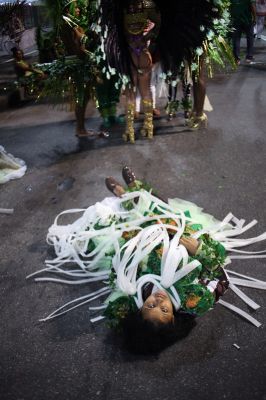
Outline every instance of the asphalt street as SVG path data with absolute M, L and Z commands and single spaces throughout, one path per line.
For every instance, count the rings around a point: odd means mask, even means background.
M 73 113 L 52 108 L 47 104 L 27 103 L 18 108 L 3 110 L 0 114 L 0 143 L 9 152 L 25 161 L 28 169 L 24 177 L 0 186 L 0 208 L 14 208 L 14 215 L 0 215 L 1 282 L 0 325 L 1 348 L 0 353 L 0 400 L 7 400 L 147 400 L 209 400 L 266 400 L 265 381 L 265 349 L 266 299 L 264 291 L 244 288 L 244 292 L 262 306 L 254 313 L 231 292 L 227 292 L 224 299 L 248 311 L 263 324 L 257 328 L 219 305 L 199 319 L 197 325 L 187 338 L 167 349 L 159 355 L 141 357 L 130 354 L 104 323 L 91 324 L 88 308 L 84 306 L 49 323 L 42 323 L 38 320 L 68 301 L 91 290 L 88 286 L 72 287 L 49 283 L 37 283 L 25 279 L 27 275 L 44 267 L 44 260 L 53 256 L 53 249 L 46 244 L 47 231 L 57 214 L 66 209 L 86 207 L 109 195 L 104 184 L 105 177 L 111 175 L 120 180 L 122 167 L 126 164 L 133 167 L 138 177 L 150 183 L 163 198 L 177 197 L 194 202 L 221 220 L 229 211 L 248 222 L 255 218 L 258 223 L 247 236 L 254 236 L 266 231 L 266 120 L 265 116 L 266 94 L 265 64 L 266 60 L 266 47 L 262 46 L 255 56 L 260 63 L 247 66 L 242 64 L 236 72 L 218 73 L 208 84 L 208 97 L 214 111 L 208 113 L 209 127 L 193 133 L 184 129 L 181 116 L 169 124 L 164 116 L 156 122 L 155 138 L 151 141 L 138 139 L 134 145 L 124 143 L 121 138 L 122 128 L 113 128 L 109 139 L 79 141 L 75 138 Z M 234 261 L 230 269 L 266 281 L 266 261 L 262 259 Z M 88 110 L 87 127 L 100 128 L 100 119 L 92 104 Z M 252 249 L 265 249 L 265 242 Z

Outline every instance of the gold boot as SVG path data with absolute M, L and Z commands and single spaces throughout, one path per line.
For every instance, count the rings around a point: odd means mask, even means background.
M 154 138 L 153 137 L 153 104 L 152 100 L 143 100 L 142 102 L 143 106 L 144 116 L 144 122 L 143 127 L 141 130 L 141 135 L 150 139 Z
M 132 143 L 135 143 L 134 121 L 135 109 L 135 104 L 133 103 L 128 103 L 127 107 L 126 116 L 126 130 L 122 137 L 126 143 L 128 140 Z
M 206 114 L 204 112 L 201 116 L 197 116 L 194 114 L 192 114 L 192 115 L 188 122 L 188 127 L 194 130 L 197 130 L 202 128 L 206 128 L 208 124 L 208 118 Z

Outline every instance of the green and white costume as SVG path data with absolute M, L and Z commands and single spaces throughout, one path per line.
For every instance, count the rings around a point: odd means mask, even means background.
M 245 221 L 237 219 L 230 212 L 222 222 L 207 214 L 194 204 L 177 199 L 170 200 L 166 203 L 145 190 L 141 189 L 136 191 L 126 193 L 120 198 L 107 198 L 86 209 L 76 209 L 65 211 L 58 215 L 48 231 L 47 242 L 55 247 L 56 259 L 46 261 L 46 268 L 36 273 L 45 272 L 50 276 L 34 278 L 38 281 L 48 281 L 72 284 L 88 284 L 99 281 L 100 289 L 67 303 L 44 319 L 51 319 L 83 304 L 92 302 L 102 297 L 106 298 L 104 304 L 89 308 L 92 310 L 104 310 L 104 314 L 111 320 L 121 319 L 130 311 L 140 309 L 143 304 L 142 287 L 151 282 L 156 288 L 167 290 L 175 309 L 200 315 L 212 307 L 215 302 L 213 292 L 222 272 L 227 278 L 230 288 L 245 302 L 255 310 L 260 307 L 237 287 L 244 286 L 262 289 L 266 289 L 266 283 L 223 268 L 235 258 L 266 257 L 265 251 L 256 253 L 241 252 L 238 248 L 266 239 L 266 232 L 257 237 L 249 239 L 240 239 L 234 238 L 245 232 L 258 222 L 256 220 L 244 226 Z M 180 242 L 180 237 L 191 236 L 199 240 L 201 244 L 195 256 L 190 257 L 187 250 Z M 244 311 L 219 299 L 219 303 L 235 311 L 258 327 L 260 323 Z M 58 220 L 62 215 L 83 213 L 73 224 L 59 225 Z M 194 295 L 200 300 L 194 308 L 186 308 L 187 300 L 190 295 Z M 105 317 L 101 315 L 90 320 L 94 322 Z

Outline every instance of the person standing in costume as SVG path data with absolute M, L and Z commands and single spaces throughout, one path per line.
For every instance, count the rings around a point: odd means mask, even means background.
M 144 121 L 144 126 L 141 132 L 143 136 L 153 137 L 153 121 L 151 109 L 150 78 L 151 64 L 150 45 L 154 43 L 159 54 L 164 77 L 176 77 L 186 62 L 194 72 L 195 68 L 199 68 L 199 52 L 204 53 L 206 44 L 212 36 L 212 42 L 209 53 L 219 62 L 221 61 L 221 53 L 229 51 L 224 41 L 220 41 L 220 36 L 221 27 L 226 28 L 228 21 L 224 17 L 223 13 L 224 3 L 228 4 L 227 0 L 216 1 L 212 0 L 178 0 L 161 0 L 147 1 L 133 0 L 122 1 L 102 0 L 102 20 L 101 18 L 103 44 L 108 63 L 112 68 L 116 68 L 126 86 L 126 76 L 129 81 L 127 99 L 127 125 L 124 139 L 129 140 L 133 143 L 135 139 L 134 130 L 135 93 L 137 87 L 142 95 L 145 116 Z M 205 96 L 201 94 L 201 99 Z M 197 110 L 198 115 L 201 110 Z M 197 120 L 195 125 L 199 125 Z M 202 118 L 202 115 L 196 116 Z
M 106 63 L 102 58 L 97 64 L 99 76 L 95 84 L 95 92 L 96 104 L 103 121 L 103 127 L 108 129 L 112 125 L 117 123 L 119 124 L 123 122 L 123 118 L 116 116 L 116 106 L 120 99 L 120 94 L 121 86 L 117 82 L 117 78 L 115 73 L 106 76 L 102 71 L 106 70 Z M 100 44 L 100 36 L 97 27 L 97 21 L 100 13 L 97 1 L 91 0 L 87 8 L 87 24 L 89 25 L 90 39 L 84 31 L 76 27 L 74 31 L 76 38 L 83 48 L 93 52 L 96 60 L 98 59 L 98 55 L 97 55 Z
M 99 77 L 99 73 L 94 55 L 90 50 L 90 45 L 81 42 L 76 32 L 83 37 L 88 38 L 84 29 L 88 29 L 87 6 L 87 2 L 79 1 L 80 7 L 76 0 L 60 0 L 58 3 L 51 0 L 46 0 L 54 22 L 55 37 L 59 39 L 63 44 L 63 48 L 60 52 L 60 57 L 51 63 L 44 65 L 49 74 L 45 87 L 41 94 L 42 97 L 50 97 L 58 102 L 63 100 L 70 99 L 71 109 L 74 109 L 76 120 L 76 135 L 79 139 L 89 137 L 95 138 L 100 137 L 105 138 L 109 136 L 106 132 L 96 132 L 92 130 L 87 130 L 85 126 L 85 114 L 87 105 L 89 100 L 95 97 L 95 87 Z
M 145 0 L 119 0 L 115 2 L 103 0 L 101 3 L 103 12 L 102 21 L 103 29 L 104 45 L 107 56 L 107 60 L 110 66 L 116 68 L 119 74 L 126 76 L 130 81 L 126 86 L 126 131 L 122 137 L 126 141 L 135 142 L 134 120 L 135 112 L 135 99 L 137 89 L 141 97 L 144 116 L 144 122 L 141 131 L 141 135 L 151 139 L 153 136 L 153 106 L 151 90 L 152 57 L 150 50 L 151 44 L 156 40 L 160 27 L 160 14 L 154 2 Z
M 80 10 L 75 0 L 67 0 L 64 4 L 62 11 L 63 13 L 64 22 L 61 26 L 60 32 L 60 36 L 64 44 L 66 55 L 71 57 L 76 57 L 78 67 L 76 73 L 73 69 L 72 83 L 74 84 L 75 98 L 76 134 L 78 138 L 93 136 L 95 136 L 95 132 L 86 130 L 85 125 L 85 114 L 87 105 L 92 95 L 92 88 L 93 82 L 86 80 L 86 61 L 85 46 L 79 39 L 76 32 L 79 32 L 82 37 L 85 35 L 84 29 L 80 26 L 79 26 Z
M 231 0 L 231 11 L 233 32 L 232 35 L 233 51 L 237 64 L 240 64 L 240 42 L 243 32 L 246 36 L 247 45 L 245 62 L 249 63 L 253 61 L 254 45 L 254 26 L 256 22 L 256 0 Z
M 230 19 L 229 6 L 230 4 L 228 0 L 222 0 L 215 5 L 219 12 L 220 18 L 215 20 L 214 25 L 214 29 L 209 30 L 204 41 L 202 43 L 201 47 L 194 50 L 194 56 L 190 66 L 192 82 L 193 82 L 193 107 L 191 115 L 188 121 L 188 126 L 193 129 L 199 129 L 207 126 L 208 120 L 207 116 L 204 112 L 204 106 L 206 94 L 206 87 L 207 77 L 213 77 L 213 64 L 218 64 L 218 66 L 224 68 L 226 61 L 234 69 L 236 66 L 234 59 L 234 57 L 227 39 L 230 28 Z
M 124 7 L 124 33 L 131 61 L 131 68 L 130 72 L 132 77 L 134 87 L 138 89 L 141 97 L 144 114 L 144 120 L 143 127 L 141 131 L 142 136 L 147 136 L 150 140 L 153 136 L 153 105 L 151 89 L 152 57 L 149 48 L 151 41 L 155 38 L 159 28 L 160 16 L 153 1 L 127 1 Z M 127 97 L 127 102 L 126 131 L 123 137 L 125 141 L 129 140 L 133 144 L 135 140 L 134 126 L 135 104 L 135 92 L 134 88 L 128 88 Z

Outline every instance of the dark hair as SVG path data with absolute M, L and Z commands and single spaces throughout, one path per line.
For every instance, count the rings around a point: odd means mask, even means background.
M 187 336 L 192 329 L 196 324 L 194 315 L 178 312 L 175 315 L 174 321 L 168 324 L 156 323 L 146 320 L 142 316 L 140 312 L 130 314 L 122 321 L 122 331 L 124 335 L 125 344 L 129 351 L 138 354 L 158 353 L 177 341 L 182 339 Z

